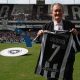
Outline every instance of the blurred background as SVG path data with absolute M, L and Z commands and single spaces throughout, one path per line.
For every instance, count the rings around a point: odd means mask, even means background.
M 22 40 L 21 36 L 17 35 L 16 34 L 14 30 L 12 29 L 19 28 L 25 31 L 28 31 L 30 36 L 31 36 L 32 39 L 34 39 L 34 37 L 35 37 L 38 30 L 44 27 L 43 26 L 43 25 L 51 20 L 51 13 L 50 8 L 51 4 L 52 4 L 56 2 L 62 3 L 64 6 L 64 17 L 62 18 L 72 21 L 74 23 L 75 23 L 77 29 L 79 29 L 80 27 L 80 0 L 70 0 L 72 1 L 68 0 L 0 0 L 0 42 L 23 42 L 23 38 Z

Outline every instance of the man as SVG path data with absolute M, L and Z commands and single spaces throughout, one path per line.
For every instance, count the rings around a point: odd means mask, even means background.
M 51 5 L 52 19 L 52 21 L 48 23 L 44 26 L 43 30 L 39 30 L 38 34 L 37 32 L 37 37 L 42 35 L 45 33 L 43 32 L 49 31 L 53 32 L 55 30 L 67 30 L 71 32 L 73 33 L 71 34 L 78 35 L 78 31 L 75 29 L 75 25 L 69 21 L 63 20 L 63 15 L 64 13 L 62 4 L 58 3 L 54 3 L 56 4 Z M 66 71 L 64 75 L 64 79 L 62 80 L 73 80 L 72 76 L 73 72 L 73 66 L 75 58 L 74 56 L 76 55 L 74 53 L 73 56 L 72 55 L 70 60 L 72 61 L 68 64 L 70 65 L 67 65 L 67 67 Z M 50 77 L 46 80 L 56 80 L 58 79 L 50 78 Z M 69 72 L 69 70 L 70 70 L 70 71 Z
M 74 32 L 72 33 L 77 34 L 78 33 L 76 29 L 75 30 L 75 25 L 68 21 L 64 20 L 63 21 L 63 16 L 64 12 L 63 9 L 63 5 L 59 3 L 56 3 L 52 5 L 51 6 L 52 20 L 53 21 L 45 25 L 43 29 L 45 30 L 39 30 L 38 34 L 37 32 L 37 36 L 38 36 L 42 35 L 45 31 L 46 30 L 52 31 L 55 30 L 70 30 L 70 32 Z

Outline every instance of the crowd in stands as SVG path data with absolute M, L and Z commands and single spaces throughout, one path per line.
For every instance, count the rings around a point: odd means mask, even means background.
M 0 30 L 0 43 L 24 43 L 25 41 L 23 36 L 18 34 L 14 31 L 6 31 L 2 30 L 1 32 Z M 28 33 L 30 37 L 32 40 L 35 38 L 36 34 L 35 30 L 34 32 L 28 32 L 30 31 L 27 32 L 26 30 L 27 35 Z
M 21 42 L 20 36 L 16 35 L 17 34 L 13 31 L 0 31 L 0 41 L 1 43 L 8 42 L 10 43 L 15 42 Z

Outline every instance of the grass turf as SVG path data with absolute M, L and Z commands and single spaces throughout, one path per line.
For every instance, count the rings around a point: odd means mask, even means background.
M 22 44 L 16 43 L 12 44 L 8 43 L 9 44 L 5 43 L 7 44 L 0 43 L 0 51 L 7 48 L 16 47 L 23 47 L 28 49 L 29 50 L 29 54 L 24 56 L 14 57 L 6 57 L 0 56 L 0 80 L 47 80 L 45 78 L 35 74 L 34 73 L 35 68 L 39 54 L 40 49 L 40 45 L 38 44 L 34 44 L 32 48 L 28 48 L 24 45 L 26 44 Z M 80 60 L 80 54 L 76 54 L 76 58 L 74 66 L 74 71 L 73 76 L 74 80 L 80 80 L 79 73 L 80 75 L 80 62 L 79 64 Z

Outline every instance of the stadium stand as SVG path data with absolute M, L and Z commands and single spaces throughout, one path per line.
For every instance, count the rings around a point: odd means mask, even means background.
M 43 27 L 43 25 L 51 20 L 51 16 L 49 8 L 50 8 L 50 5 L 43 5 L 39 4 L 41 5 L 36 4 L 36 5 L 34 4 L 30 5 L 22 4 L 16 5 L 18 4 L 0 4 L 0 42 L 10 42 L 8 41 L 13 42 L 23 42 L 19 40 L 21 39 L 20 38 L 19 34 L 18 37 L 13 30 L 15 28 L 20 28 L 24 30 L 25 31 L 29 31 L 31 35 L 32 40 L 36 35 L 37 31 Z M 64 19 L 66 19 L 70 20 L 74 23 L 76 24 L 76 28 L 80 28 L 80 20 L 79 22 L 80 18 L 80 6 L 78 5 L 64 5 Z M 3 25 L 2 20 L 6 15 L 7 17 L 7 21 L 8 19 L 6 26 Z M 10 35 L 6 38 L 8 39 L 5 39 L 7 34 Z M 4 33 L 4 32 L 6 29 L 7 31 Z M 10 37 L 11 35 L 11 39 Z M 11 31 L 8 31 L 9 30 Z

